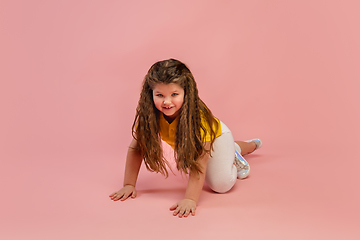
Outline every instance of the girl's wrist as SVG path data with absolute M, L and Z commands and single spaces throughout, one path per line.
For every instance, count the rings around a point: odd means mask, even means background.
M 134 187 L 135 189 L 135 185 L 131 184 L 124 184 L 123 187 L 130 186 Z
M 197 203 L 197 201 L 192 198 L 186 197 L 185 196 L 184 200 L 188 200 L 193 201 L 196 205 Z

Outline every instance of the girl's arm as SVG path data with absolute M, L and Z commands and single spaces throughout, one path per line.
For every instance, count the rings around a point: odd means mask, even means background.
M 136 150 L 137 146 L 137 140 L 133 139 L 129 147 L 126 159 L 125 172 L 124 179 L 123 188 L 118 191 L 113 193 L 109 196 L 112 200 L 116 201 L 119 200 L 123 201 L 127 199 L 129 197 L 135 198 L 136 196 L 136 192 L 135 188 L 139 171 L 141 166 L 142 161 L 142 157 L 140 153 Z
M 198 201 L 204 184 L 207 165 L 209 154 L 205 154 L 203 157 L 198 160 L 202 173 L 196 173 L 190 172 L 189 177 L 188 183 L 184 199 L 173 205 L 169 210 L 174 211 L 173 215 L 176 216 L 182 217 L 182 216 L 186 217 L 190 214 L 195 215 L 196 206 Z M 210 143 L 207 142 L 205 146 L 206 150 L 210 148 Z

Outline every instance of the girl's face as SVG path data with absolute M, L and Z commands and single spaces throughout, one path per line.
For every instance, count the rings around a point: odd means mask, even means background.
M 169 120 L 174 120 L 179 114 L 184 101 L 184 90 L 179 84 L 173 83 L 169 83 L 171 84 L 156 84 L 154 88 L 153 89 L 153 100 L 155 105 L 157 109 L 163 113 L 167 118 Z

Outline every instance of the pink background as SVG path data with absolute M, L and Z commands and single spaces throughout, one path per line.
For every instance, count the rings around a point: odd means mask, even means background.
M 359 170 L 360 165 L 359 142 L 360 31 L 359 1 L 312 0 L 274 1 L 206 1 L 202 0 L 170 1 L 165 0 L 141 1 L 88 1 L 2 0 L 0 10 L 0 111 L 0 180 L 1 184 L 0 239 L 277 239 L 360 239 L 359 221 Z M 127 147 L 131 139 L 131 127 L 143 77 L 153 62 L 171 57 L 182 60 L 190 67 L 197 81 L 200 95 L 217 117 L 227 124 L 238 141 L 260 136 L 264 143 L 263 148 L 247 158 L 253 171 L 248 179 L 239 181 L 228 194 L 215 194 L 205 187 L 197 210 L 197 216 L 181 219 L 172 216 L 168 208 L 183 197 L 186 181 L 178 174 L 165 180 L 162 176 L 142 170 L 138 182 L 139 197 L 125 202 L 113 202 L 108 199 L 109 194 L 121 187 Z

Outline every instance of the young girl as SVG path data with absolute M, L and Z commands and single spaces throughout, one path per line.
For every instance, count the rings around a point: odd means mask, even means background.
M 114 201 L 137 197 L 135 188 L 140 167 L 143 160 L 148 170 L 168 176 L 168 162 L 164 159 L 161 144 L 161 139 L 166 142 L 173 148 L 177 169 L 189 175 L 188 182 L 184 198 L 169 208 L 175 216 L 186 217 L 190 214 L 195 215 L 196 206 L 205 181 L 212 190 L 219 193 L 223 193 L 229 191 L 235 183 L 237 178 L 246 178 L 251 168 L 242 156 L 250 153 L 261 147 L 262 143 L 258 138 L 246 142 L 234 141 L 231 133 L 224 123 L 215 118 L 203 101 L 199 98 L 196 84 L 192 74 L 185 64 L 177 60 L 170 59 L 155 63 L 149 70 L 144 80 L 133 126 L 133 139 L 127 153 L 123 188 L 111 194 L 110 198 Z

